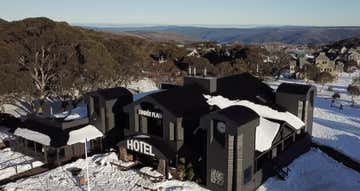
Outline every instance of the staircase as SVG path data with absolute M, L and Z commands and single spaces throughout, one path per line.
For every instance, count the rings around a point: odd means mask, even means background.
M 283 164 L 279 159 L 275 159 L 274 161 L 273 159 L 273 169 L 278 177 L 282 180 L 286 180 L 290 171 L 291 171 L 288 167 Z

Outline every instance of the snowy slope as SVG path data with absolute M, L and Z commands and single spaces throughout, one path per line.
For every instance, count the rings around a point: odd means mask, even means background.
M 344 110 L 340 110 L 334 107 L 330 107 L 330 100 L 328 99 L 318 97 L 315 101 L 316 101 L 316 106 L 314 114 L 313 137 L 313 141 L 317 142 L 317 143 L 329 146 L 360 162 L 360 108 L 352 108 L 348 106 L 344 106 Z
M 359 173 L 340 164 L 335 161 L 317 149 L 313 149 L 307 153 L 306 153 L 294 161 L 289 167 L 291 170 L 288 178 L 285 182 L 275 177 L 269 178 L 262 186 L 257 189 L 257 191 L 337 191 L 341 190 L 352 191 L 358 191 L 360 187 L 360 175 Z

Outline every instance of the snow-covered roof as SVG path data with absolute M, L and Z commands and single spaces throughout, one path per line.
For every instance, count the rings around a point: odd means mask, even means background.
M 263 118 L 264 117 L 260 117 L 260 122 L 256 129 L 255 148 L 258 151 L 263 152 L 270 149 L 275 138 L 277 134 L 280 129 L 280 124 L 278 123 L 273 122 Z
M 215 105 L 219 107 L 221 109 L 223 109 L 230 106 L 237 105 L 244 106 L 249 108 L 256 112 L 258 115 L 264 118 L 274 119 L 277 120 L 284 121 L 290 125 L 292 127 L 297 130 L 300 130 L 305 125 L 303 121 L 294 115 L 289 112 L 280 112 L 269 107 L 264 105 L 256 104 L 252 102 L 245 100 L 230 100 L 221 96 L 215 96 L 205 95 L 203 96 L 207 99 L 207 103 L 210 105 Z
M 19 118 L 25 116 L 29 113 L 28 109 L 23 105 L 21 103 L 17 103 L 15 104 L 4 104 L 0 106 L 0 112 L 2 108 L 3 109 L 4 109 L 3 113 L 6 113 L 11 115 L 17 118 Z
M 72 120 L 86 118 L 88 114 L 87 107 L 86 105 L 82 105 L 75 108 L 70 111 L 67 111 L 60 113 L 52 115 L 56 118 L 64 118 L 64 121 L 70 121 Z
M 78 143 L 84 143 L 85 141 L 85 139 L 90 140 L 98 138 L 103 136 L 103 133 L 98 130 L 95 126 L 91 125 L 88 125 L 79 129 L 75 130 L 69 132 L 69 138 L 67 142 L 67 145 L 72 145 Z
M 39 132 L 24 128 L 17 128 L 14 133 L 14 135 L 25 138 L 25 139 L 33 141 L 39 143 L 43 145 L 49 146 L 51 140 L 49 136 Z

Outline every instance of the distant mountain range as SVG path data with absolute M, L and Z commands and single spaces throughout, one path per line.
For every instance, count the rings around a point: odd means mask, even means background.
M 147 26 L 143 27 L 111 26 L 96 26 L 92 27 L 88 27 L 96 30 L 116 32 L 127 32 L 139 34 L 154 32 L 161 32 L 181 34 L 190 39 L 213 41 L 224 43 L 238 42 L 248 44 L 254 44 L 278 42 L 288 44 L 324 44 L 352 37 L 360 36 L 360 27 L 318 27 L 296 26 L 274 26 L 234 28 L 220 28 L 216 27 L 212 28 L 206 27 L 182 26 Z

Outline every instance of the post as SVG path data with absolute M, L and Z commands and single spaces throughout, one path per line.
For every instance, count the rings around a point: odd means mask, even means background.
M 57 147 L 56 152 L 56 161 L 58 166 L 60 166 L 59 154 L 59 150 Z
M 85 144 L 84 142 L 85 146 L 84 149 L 85 147 L 85 155 L 86 169 L 87 173 L 86 171 L 87 176 L 86 174 L 87 178 L 87 187 L 88 189 L 86 190 L 90 191 L 90 187 L 89 172 L 88 166 L 87 155 L 87 138 L 85 138 Z
M 45 164 L 48 164 L 48 160 L 47 151 L 48 147 L 46 146 L 44 146 L 44 158 Z

